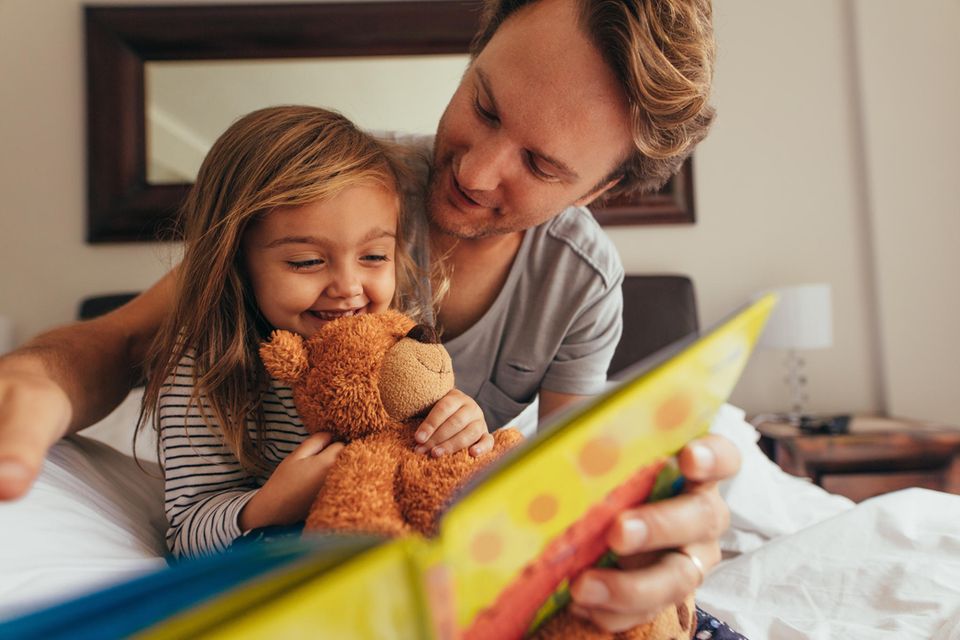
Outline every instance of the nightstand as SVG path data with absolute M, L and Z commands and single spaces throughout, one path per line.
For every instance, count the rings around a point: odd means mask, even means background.
M 807 433 L 788 423 L 767 421 L 754 422 L 761 435 L 760 448 L 787 473 L 809 478 L 828 491 L 846 496 L 857 501 L 894 490 L 910 487 L 922 487 L 960 494 L 960 428 L 934 423 L 856 415 L 850 422 L 848 432 L 840 434 Z

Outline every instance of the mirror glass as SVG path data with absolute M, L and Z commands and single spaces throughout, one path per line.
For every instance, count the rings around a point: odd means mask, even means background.
M 150 61 L 145 64 L 147 159 L 147 182 L 151 184 L 171 184 L 192 182 L 207 151 L 218 136 L 237 118 L 258 108 L 282 104 L 312 104 L 340 111 L 364 129 L 432 134 L 468 63 L 468 54 L 449 55 L 345 57 L 302 59 L 210 61 Z

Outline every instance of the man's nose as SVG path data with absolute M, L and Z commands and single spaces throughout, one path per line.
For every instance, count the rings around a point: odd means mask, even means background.
M 456 178 L 461 187 L 473 198 L 472 192 L 492 192 L 498 188 L 509 168 L 512 152 L 509 144 L 499 134 L 491 134 L 486 136 L 466 150 L 460 158 Z

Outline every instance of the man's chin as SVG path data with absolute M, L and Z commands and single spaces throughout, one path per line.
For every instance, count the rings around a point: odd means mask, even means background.
M 445 235 L 462 240 L 468 240 L 479 239 L 497 235 L 502 232 L 492 228 L 487 224 L 470 219 L 469 214 L 463 212 L 441 198 L 432 199 L 428 204 L 428 218 L 433 228 Z

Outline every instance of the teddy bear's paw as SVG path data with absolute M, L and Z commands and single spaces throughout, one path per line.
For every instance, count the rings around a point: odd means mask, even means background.
M 472 458 L 465 449 L 439 458 L 423 454 L 412 454 L 403 460 L 398 469 L 396 489 L 396 500 L 405 520 L 423 535 L 433 535 L 436 531 L 437 522 L 441 513 L 456 493 L 483 464 L 476 458 Z
M 317 511 L 310 514 L 307 519 L 304 529 L 304 533 L 334 533 L 367 534 L 391 538 L 398 537 L 412 533 L 411 527 L 395 516 L 378 517 L 374 515 L 366 514 L 359 516 L 347 513 L 325 513 Z

